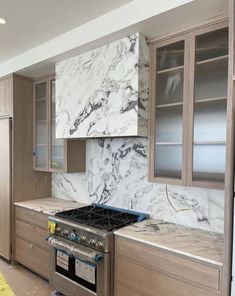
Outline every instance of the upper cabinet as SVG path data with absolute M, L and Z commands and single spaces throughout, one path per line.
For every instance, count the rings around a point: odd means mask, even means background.
M 55 104 L 55 80 L 53 76 L 39 81 L 36 81 L 34 85 L 34 162 L 34 169 L 36 170 L 52 172 L 80 172 L 85 171 L 85 142 L 80 140 L 73 141 L 56 138 L 55 133 L 55 123 L 56 119 Z
M 150 129 L 150 138 L 149 180 L 165 183 L 216 188 L 223 188 L 224 184 L 225 170 L 226 124 L 227 92 L 228 68 L 228 32 L 227 23 L 223 22 L 198 29 L 185 34 L 162 41 L 151 43 L 151 52 Z
M 148 118 L 148 81 L 149 59 L 149 50 L 146 38 L 140 34 L 136 33 L 120 40 L 113 42 L 101 47 L 60 62 L 56 66 L 56 135 L 60 138 L 83 138 L 106 137 L 131 136 L 147 136 Z

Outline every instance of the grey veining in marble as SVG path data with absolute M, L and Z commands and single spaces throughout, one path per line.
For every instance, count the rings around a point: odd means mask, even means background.
M 224 192 L 219 190 L 185 187 L 152 183 L 148 182 L 147 177 L 147 138 L 115 138 L 109 139 L 87 140 L 87 156 L 86 173 L 64 174 L 53 174 L 52 181 L 52 191 L 54 196 L 71 200 L 75 200 L 84 203 L 90 203 L 92 202 L 103 203 L 123 208 L 137 210 L 150 213 L 152 218 L 158 219 L 215 232 L 223 232 L 223 206 Z
M 150 219 L 145 221 L 128 226 L 119 230 L 115 231 L 116 235 L 141 242 L 170 251 L 172 251 L 187 256 L 193 257 L 196 259 L 206 261 L 213 264 L 222 265 L 223 259 L 223 235 L 216 233 L 211 233 L 207 231 L 200 230 L 174 224 L 158 220 L 154 220 Z
M 146 39 L 142 34 L 136 33 L 88 52 L 86 52 L 77 56 L 60 62 L 56 64 L 56 135 L 60 138 L 85 138 L 127 136 L 147 136 L 148 114 L 148 94 L 149 50 Z

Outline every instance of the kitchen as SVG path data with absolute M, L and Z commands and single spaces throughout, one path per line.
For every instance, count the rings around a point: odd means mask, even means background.
M 88 1 L 95 11 L 89 11 L 89 5 L 78 1 L 65 12 L 66 4 L 61 0 L 57 7 L 51 3 L 45 15 L 45 23 L 35 27 L 45 32 L 45 26 L 50 24 L 51 13 L 65 22 L 59 31 L 47 32 L 47 40 L 37 40 L 33 31 L 34 45 L 22 44 L 21 51 L 10 53 L 9 33 L 12 29 L 9 8 L 14 0 L 0 2 L 0 16 L 7 22 L 0 27 L 6 46 L 0 59 L 0 107 L 1 161 L 3 168 L 1 173 L 0 210 L 1 229 L 0 244 L 0 292 L 12 295 L 79 295 L 84 296 L 203 295 L 232 295 L 232 263 L 234 168 L 234 97 L 234 0 L 210 0 L 206 2 L 201 0 L 151 1 L 103 1 L 99 6 L 93 1 Z M 75 23 L 77 10 L 82 18 L 81 23 Z M 44 1 L 35 1 L 33 5 L 42 5 Z M 137 11 L 130 18 L 129 11 Z M 69 14 L 71 22 L 66 24 Z

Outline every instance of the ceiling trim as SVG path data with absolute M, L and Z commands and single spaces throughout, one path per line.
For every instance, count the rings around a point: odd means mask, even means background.
M 47 60 L 85 45 L 105 37 L 123 29 L 175 8 L 188 3 L 193 2 L 193 0 L 146 0 L 144 2 L 144 6 L 142 0 L 134 0 L 127 4 L 109 12 L 89 22 L 63 34 L 12 58 L 0 64 L 0 77 L 19 71 L 23 69 Z

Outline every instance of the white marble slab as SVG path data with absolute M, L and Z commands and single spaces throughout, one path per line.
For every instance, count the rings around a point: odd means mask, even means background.
M 44 198 L 19 202 L 17 202 L 13 203 L 17 206 L 23 207 L 32 210 L 49 215 L 54 215 L 59 212 L 76 208 L 82 207 L 87 205 L 85 204 L 73 201 L 69 201 L 62 199 L 54 198 L 50 197 L 48 198 Z
M 159 248 L 203 261 L 221 266 L 223 261 L 223 235 L 216 233 L 212 233 L 205 231 L 169 223 L 163 221 L 150 219 L 145 221 L 128 226 L 119 230 L 115 231 L 115 235 L 138 241 Z
M 75 200 L 84 203 L 90 203 L 95 202 L 150 213 L 152 218 L 157 219 L 201 229 L 213 232 L 219 232 L 223 233 L 224 222 L 223 215 L 224 205 L 223 207 L 224 192 L 220 190 L 204 189 L 160 184 L 147 182 L 147 170 L 148 166 L 147 159 L 147 147 L 148 143 L 146 138 L 115 138 L 112 139 L 87 140 L 87 154 L 86 173 L 64 174 L 52 174 L 52 192 L 53 196 L 70 200 Z
M 148 96 L 149 88 L 148 83 L 149 61 L 149 50 L 146 39 L 143 35 L 136 33 L 101 47 L 60 62 L 56 64 L 56 136 L 59 138 L 84 138 L 126 136 L 147 136 L 148 116 Z

